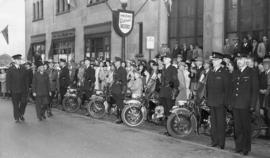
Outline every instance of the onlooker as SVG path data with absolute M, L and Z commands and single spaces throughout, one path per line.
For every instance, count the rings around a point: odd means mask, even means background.
M 7 91 L 6 86 L 6 74 L 5 69 L 1 69 L 0 80 L 1 85 L 1 89 L 2 97 L 5 98 L 6 96 Z
M 229 39 L 227 38 L 226 37 L 225 42 L 224 49 L 223 50 L 224 54 L 231 55 L 233 55 L 233 46 L 231 44 Z
M 59 87 L 61 99 L 60 98 L 60 103 L 61 105 L 63 100 L 65 93 L 66 95 L 67 89 L 70 83 L 70 79 L 69 70 L 67 65 L 66 60 L 62 59 L 60 59 L 60 64 L 61 70 L 59 76 Z M 64 110 L 63 106 L 62 109 L 63 110 Z

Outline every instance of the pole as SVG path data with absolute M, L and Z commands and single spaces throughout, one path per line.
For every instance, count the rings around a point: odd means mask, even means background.
M 151 49 L 149 49 L 149 62 L 151 59 Z
M 125 60 L 125 38 L 126 37 L 122 36 L 122 51 L 121 56 L 122 60 Z

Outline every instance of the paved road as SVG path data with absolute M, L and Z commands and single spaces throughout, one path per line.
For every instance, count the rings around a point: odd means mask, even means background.
M 26 122 L 24 123 L 16 124 L 12 117 L 12 106 L 10 101 L 0 100 L 0 158 L 74 158 L 157 158 L 234 158 L 241 157 L 230 152 L 206 147 L 206 146 L 194 144 L 146 131 L 128 128 L 122 125 L 118 125 L 108 122 L 95 120 L 79 116 L 80 115 L 69 114 L 59 111 L 54 111 L 55 116 L 44 121 L 40 122 L 36 119 L 35 110 L 33 106 L 27 106 L 25 118 Z

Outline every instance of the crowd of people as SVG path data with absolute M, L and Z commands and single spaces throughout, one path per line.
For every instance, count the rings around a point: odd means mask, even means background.
M 223 150 L 225 146 L 225 108 L 233 109 L 235 124 L 235 130 L 236 152 L 242 152 L 245 156 L 250 152 L 251 148 L 250 133 L 251 129 L 250 124 L 250 110 L 262 112 L 269 127 L 270 123 L 270 49 L 267 38 L 264 36 L 261 42 L 249 36 L 243 38 L 243 41 L 236 40 L 235 44 L 230 44 L 229 40 L 225 38 L 225 44 L 223 52 L 214 52 L 209 58 L 205 59 L 203 55 L 203 51 L 198 45 L 193 48 L 192 44 L 188 49 L 185 43 L 181 48 L 177 43 L 170 53 L 157 55 L 152 59 L 148 61 L 141 59 L 133 59 L 124 61 L 117 56 L 114 61 L 93 59 L 86 58 L 78 63 L 72 62 L 67 63 L 65 59 L 60 59 L 59 63 L 51 60 L 35 65 L 29 62 L 21 64 L 21 55 L 13 56 L 14 61 L 6 72 L 3 70 L 0 75 L 1 89 L 3 94 L 10 93 L 12 99 L 14 110 L 14 118 L 17 123 L 25 120 L 24 115 L 26 105 L 29 98 L 35 98 L 36 105 L 37 117 L 40 121 L 46 119 L 46 112 L 48 117 L 52 116 L 51 105 L 52 99 L 56 94 L 60 94 L 61 102 L 69 86 L 76 87 L 85 92 L 85 98 L 90 98 L 95 90 L 104 90 L 110 87 L 112 96 L 118 108 L 118 118 L 117 123 L 121 123 L 121 111 L 123 108 L 123 100 L 128 92 L 134 98 L 142 97 L 149 90 L 154 91 L 159 94 L 160 101 L 165 109 L 165 117 L 169 116 L 169 111 L 177 100 L 187 100 L 193 97 L 198 102 L 203 98 L 207 99 L 208 105 L 212 107 L 211 112 L 211 146 L 215 147 L 218 146 Z M 154 86 L 151 84 L 154 79 L 156 81 Z

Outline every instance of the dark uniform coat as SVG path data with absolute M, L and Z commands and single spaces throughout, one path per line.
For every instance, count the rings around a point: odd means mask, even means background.
M 229 73 L 225 69 L 220 67 L 218 70 L 211 70 L 208 75 L 206 86 L 206 94 L 208 106 L 212 107 L 210 112 L 211 118 L 211 137 L 212 145 L 215 146 L 217 145 L 224 149 L 225 145 L 225 124 L 226 112 L 225 108 L 228 104 L 229 84 Z
M 67 91 L 68 85 L 69 87 L 70 81 L 69 70 L 67 66 L 66 66 L 62 68 L 59 75 L 59 85 L 60 89 L 61 101 L 61 103 L 63 99 L 65 94 Z
M 246 67 L 242 72 L 239 70 L 235 70 L 232 75 L 232 86 L 230 103 L 233 108 L 234 123 L 235 131 L 235 141 L 236 151 L 242 151 L 245 153 L 247 153 L 251 151 L 251 117 L 250 108 L 255 106 L 257 102 L 258 90 L 258 73 L 254 70 L 250 68 Z
M 13 64 L 9 69 L 7 73 L 7 89 L 11 94 L 13 105 L 14 118 L 15 120 L 19 120 L 20 117 L 24 115 L 26 106 L 27 104 L 28 89 L 29 85 L 29 76 L 26 74 L 28 74 L 26 70 L 23 66 L 21 66 L 18 68 L 16 68 Z

